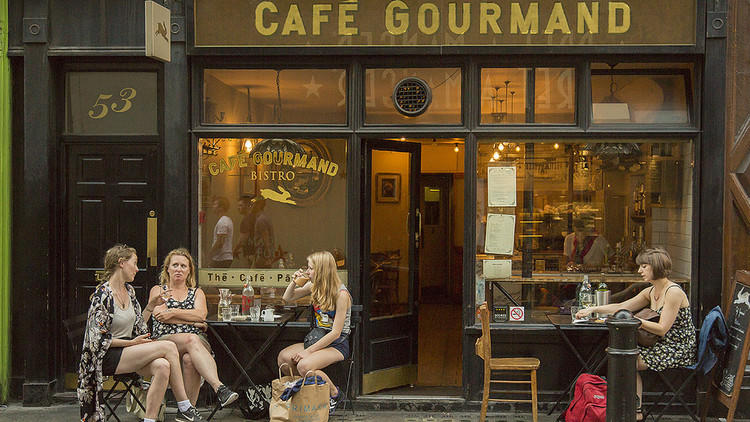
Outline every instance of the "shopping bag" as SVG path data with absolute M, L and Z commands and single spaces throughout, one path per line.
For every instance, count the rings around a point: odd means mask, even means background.
M 293 375 L 291 367 L 285 363 L 279 367 L 279 378 L 272 381 L 272 387 L 271 398 L 269 406 L 269 412 L 270 422 L 290 422 L 289 415 L 289 411 L 290 401 L 285 401 L 281 400 L 281 395 L 287 387 L 293 384 L 296 380 L 301 378 L 301 377 Z M 282 375 L 282 368 L 286 365 L 289 371 L 289 375 Z
M 306 375 L 298 392 L 291 397 L 289 411 L 290 422 L 327 422 L 329 417 L 329 409 L 330 387 L 325 381 L 317 382 L 317 377 L 315 371 L 309 371 Z M 311 375 L 313 381 L 307 379 Z

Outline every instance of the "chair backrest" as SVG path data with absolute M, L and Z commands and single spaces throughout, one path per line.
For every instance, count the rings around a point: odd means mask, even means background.
M 479 308 L 479 314 L 482 326 L 482 335 L 477 341 L 475 347 L 475 353 L 487 362 L 488 362 L 491 357 L 491 341 L 489 315 L 488 307 L 486 302 L 483 302 Z
M 62 321 L 66 331 L 67 336 L 73 349 L 76 364 L 80 356 L 87 323 L 87 313 L 83 313 Z

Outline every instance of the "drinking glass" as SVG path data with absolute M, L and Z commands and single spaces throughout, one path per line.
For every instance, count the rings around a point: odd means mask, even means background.
M 231 309 L 230 307 L 225 307 L 221 308 L 221 319 L 224 321 L 230 321 L 232 316 Z
M 231 312 L 231 318 L 233 319 L 237 319 L 237 318 L 240 314 L 240 305 L 238 304 L 232 304 L 230 308 Z
M 261 307 L 259 306 L 253 306 L 249 308 L 249 315 L 251 320 L 255 322 L 258 322 L 260 318 L 260 313 Z

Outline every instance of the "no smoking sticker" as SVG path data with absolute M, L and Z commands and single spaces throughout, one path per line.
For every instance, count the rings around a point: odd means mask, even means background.
M 524 307 L 517 307 L 511 306 L 509 309 L 509 320 L 512 321 L 524 321 Z

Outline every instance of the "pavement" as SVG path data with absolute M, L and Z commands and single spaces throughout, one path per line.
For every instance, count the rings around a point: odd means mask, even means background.
M 363 411 L 357 410 L 355 414 L 347 408 L 341 414 L 333 415 L 330 420 L 334 422 L 473 422 L 479 421 L 479 412 L 423 412 Z M 79 420 L 79 407 L 74 404 L 55 404 L 49 407 L 24 407 L 18 402 L 12 402 L 6 406 L 0 406 L 0 421 L 20 421 L 67 422 Z M 524 422 L 532 420 L 531 414 L 523 413 L 492 413 L 487 416 L 486 422 Z M 232 422 L 245 421 L 240 411 L 234 407 L 217 412 L 212 421 L 225 422 Z M 137 422 L 141 420 L 121 409 L 117 413 L 123 422 Z M 691 421 L 688 416 L 665 416 L 661 420 L 666 422 Z M 547 416 L 545 412 L 539 412 L 539 422 L 552 422 L 556 420 L 556 416 Z M 166 420 L 171 422 L 176 412 L 176 408 L 168 408 Z M 204 407 L 201 411 L 205 419 L 211 411 Z

